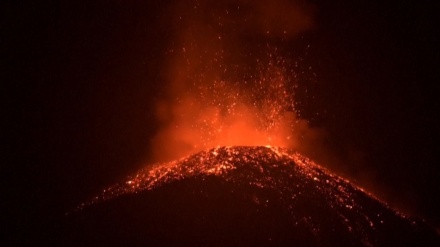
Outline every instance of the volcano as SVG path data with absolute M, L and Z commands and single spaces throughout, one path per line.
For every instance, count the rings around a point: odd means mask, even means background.
M 79 210 L 67 216 L 64 240 L 64 245 L 71 246 L 439 246 L 439 238 L 423 221 L 417 220 L 400 213 L 362 189 L 313 162 L 300 154 L 279 148 L 263 147 L 229 146 L 206 150 L 179 160 L 142 169 L 138 173 L 121 183 L 111 187 L 89 202 L 82 204 Z

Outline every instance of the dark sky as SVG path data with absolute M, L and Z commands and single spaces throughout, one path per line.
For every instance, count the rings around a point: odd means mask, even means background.
M 6 207 L 2 222 L 8 222 L 11 240 L 54 239 L 58 221 L 67 210 L 138 169 L 147 159 L 150 140 L 158 128 L 154 120 L 154 101 L 164 93 L 160 74 L 163 69 L 163 53 L 170 41 L 171 33 L 159 13 L 170 1 L 99 1 L 92 3 L 54 3 L 11 4 L 3 8 L 2 28 L 2 82 L 2 137 L 6 157 L 2 163 L 2 206 Z M 345 164 L 334 169 L 374 189 L 378 195 L 440 226 L 439 202 L 440 188 L 440 170 L 438 161 L 440 132 L 438 128 L 439 62 L 437 24 L 435 7 L 414 1 L 404 1 L 394 4 L 377 1 L 315 1 L 315 27 L 302 35 L 300 44 L 310 45 L 303 64 L 312 66 L 316 78 L 305 86 L 307 92 L 301 103 L 303 115 L 315 126 L 325 129 L 329 134 L 324 144 Z

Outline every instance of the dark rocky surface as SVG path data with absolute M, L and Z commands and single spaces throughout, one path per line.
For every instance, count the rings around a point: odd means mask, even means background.
M 272 147 L 221 147 L 197 153 L 181 160 L 159 165 L 142 170 L 124 182 L 109 188 L 99 196 L 83 204 L 77 211 L 67 215 L 61 244 L 68 246 L 439 246 L 439 236 L 423 222 L 409 217 L 394 210 L 362 189 L 335 175 L 299 154 Z

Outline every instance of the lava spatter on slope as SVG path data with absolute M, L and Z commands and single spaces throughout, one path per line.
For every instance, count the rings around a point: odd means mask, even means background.
M 384 245 L 407 246 L 422 243 L 426 246 L 436 239 L 435 235 L 431 235 L 422 222 L 415 221 L 392 209 L 385 204 L 348 181 L 331 173 L 300 154 L 279 148 L 263 147 L 230 146 L 206 150 L 179 160 L 143 169 L 123 183 L 113 186 L 91 201 L 82 205 L 79 212 L 81 220 L 77 220 L 73 228 L 78 229 L 75 240 L 86 239 L 86 243 L 102 244 L 102 241 L 112 239 L 109 243 L 115 245 L 129 241 L 151 245 L 162 245 L 182 243 L 193 245 L 222 245 L 281 246 L 294 244 L 298 246 L 380 246 Z M 107 228 L 106 224 L 113 224 L 113 228 Z M 127 235 L 137 235 L 127 240 Z

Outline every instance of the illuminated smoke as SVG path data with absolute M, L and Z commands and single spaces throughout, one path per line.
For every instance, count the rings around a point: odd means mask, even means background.
M 169 87 L 166 95 L 157 102 L 157 118 L 162 127 L 152 141 L 152 155 L 156 161 L 169 161 L 208 148 L 227 145 L 269 145 L 302 150 L 319 138 L 321 132 L 310 128 L 305 120 L 299 118 L 295 107 L 294 94 L 298 81 L 294 58 L 289 57 L 284 46 L 302 32 L 312 27 L 311 7 L 296 1 L 279 0 L 275 1 L 209 1 L 201 0 L 185 1 L 176 1 L 165 13 L 164 17 L 170 22 L 174 35 L 166 54 L 168 62 L 163 76 Z

